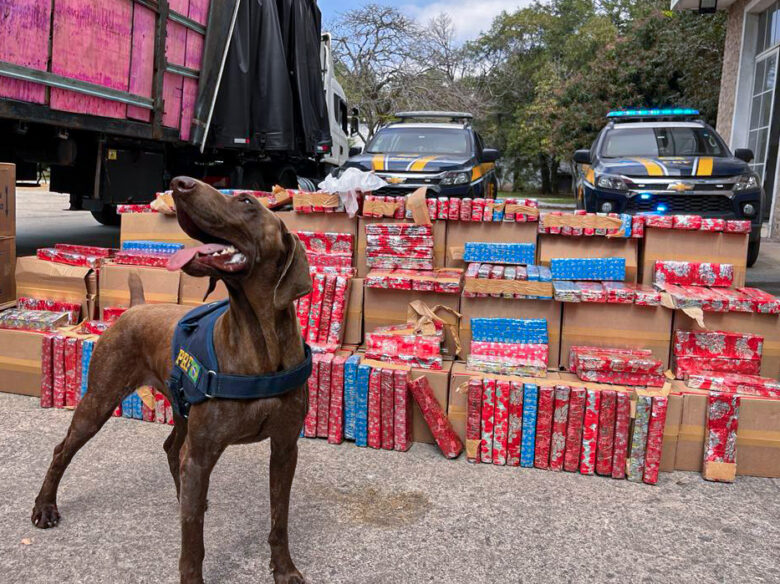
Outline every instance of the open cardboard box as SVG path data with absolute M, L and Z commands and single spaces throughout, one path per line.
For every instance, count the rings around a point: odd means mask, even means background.
M 298 213 L 294 211 L 280 211 L 276 213 L 282 220 L 290 231 L 307 231 L 326 232 L 351 233 L 356 240 L 358 220 L 357 217 L 351 218 L 345 213 Z
M 540 265 L 550 266 L 550 260 L 554 258 L 604 258 L 617 257 L 626 259 L 626 282 L 637 282 L 638 272 L 638 238 L 611 238 L 603 236 L 579 237 L 541 234 L 539 238 L 539 246 L 538 255 Z
M 538 222 L 473 222 L 453 221 L 446 223 L 446 250 L 445 267 L 465 268 L 466 264 L 463 260 L 465 242 L 518 243 L 537 243 Z
M 33 256 L 26 256 L 17 259 L 15 272 L 17 297 L 29 297 L 41 299 L 50 299 L 82 304 L 82 318 L 90 319 L 95 317 L 95 308 L 97 292 L 97 277 L 95 271 L 90 268 L 66 265 L 39 259 Z
M 124 242 L 130 240 L 148 240 L 175 243 L 181 243 L 188 247 L 201 244 L 192 239 L 181 229 L 175 215 L 169 215 L 162 213 L 123 213 L 121 217 L 120 240 Z
M 359 217 L 356 250 L 356 262 L 358 273 L 358 277 L 363 278 L 367 275 L 369 269 L 366 262 L 366 257 L 367 239 L 365 226 L 369 224 L 380 223 L 408 223 L 412 222 L 411 220 L 390 218 L 373 218 Z M 445 263 L 445 248 L 447 228 L 447 221 L 434 221 L 432 224 L 432 231 L 434 243 L 434 268 L 444 267 Z
M 461 357 L 465 359 L 470 352 L 471 338 L 471 318 L 542 318 L 547 320 L 547 325 L 549 341 L 549 351 L 548 368 L 553 369 L 558 369 L 560 360 L 561 318 L 562 314 L 561 303 L 550 300 L 531 300 L 495 298 L 473 298 L 461 297 L 460 310 L 462 317 L 460 323 L 460 339 L 462 347 Z
M 130 295 L 128 283 L 128 276 L 134 272 L 138 274 L 143 285 L 145 302 L 149 304 L 160 303 L 178 304 L 180 281 L 180 272 L 171 272 L 163 268 L 116 264 L 108 263 L 101 268 L 100 281 L 100 299 L 101 317 L 104 307 L 129 307 Z
M 15 273 L 16 263 L 16 246 L 14 237 L 0 237 L 0 303 L 11 301 L 16 299 Z
M 641 261 L 642 267 L 641 282 L 647 284 L 653 283 L 655 261 L 660 260 L 699 262 L 727 263 L 734 265 L 734 287 L 741 287 L 745 285 L 748 239 L 749 235 L 745 234 L 651 228 L 646 228 L 642 248 Z

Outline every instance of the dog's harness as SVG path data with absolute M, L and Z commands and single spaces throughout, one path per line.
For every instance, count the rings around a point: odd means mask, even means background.
M 191 405 L 213 398 L 248 400 L 279 396 L 306 383 L 312 371 L 312 357 L 310 347 L 304 343 L 304 360 L 299 364 L 287 370 L 255 376 L 236 375 L 220 373 L 213 340 L 213 333 L 216 320 L 228 310 L 228 299 L 197 307 L 182 318 L 175 329 L 172 346 L 173 368 L 167 384 L 170 390 L 174 411 L 186 419 Z

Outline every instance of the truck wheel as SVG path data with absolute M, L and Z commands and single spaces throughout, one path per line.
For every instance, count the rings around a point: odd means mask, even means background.
M 90 211 L 93 216 L 100 224 L 108 226 L 119 226 L 121 218 L 117 212 L 115 206 L 111 205 L 104 205 L 100 211 Z
M 317 191 L 317 187 L 315 182 L 311 179 L 304 177 L 299 176 L 297 179 L 298 189 L 302 191 L 313 192 Z
M 747 262 L 747 267 L 752 267 L 756 262 L 759 256 L 760 246 L 761 240 L 760 239 L 749 243 L 748 249 Z

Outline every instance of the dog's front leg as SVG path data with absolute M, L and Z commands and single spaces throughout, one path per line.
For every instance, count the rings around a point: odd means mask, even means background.
M 305 580 L 292 561 L 289 550 L 288 539 L 288 519 L 291 488 L 296 468 L 298 451 L 297 435 L 291 439 L 286 437 L 282 439 L 271 438 L 270 480 L 271 528 L 269 539 L 271 550 L 271 562 L 270 566 L 274 576 L 275 584 L 304 584 Z
M 224 448 L 221 448 L 209 441 L 198 439 L 194 432 L 189 432 L 181 452 L 180 477 L 180 510 L 182 535 L 180 560 L 179 564 L 181 584 L 203 584 L 202 567 L 204 555 L 203 529 L 210 475 Z

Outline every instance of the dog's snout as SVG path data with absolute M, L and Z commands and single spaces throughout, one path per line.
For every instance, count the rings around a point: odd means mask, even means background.
M 189 177 L 184 176 L 180 176 L 175 178 L 171 182 L 171 189 L 176 192 L 183 193 L 188 193 L 194 190 L 196 186 L 196 181 Z

